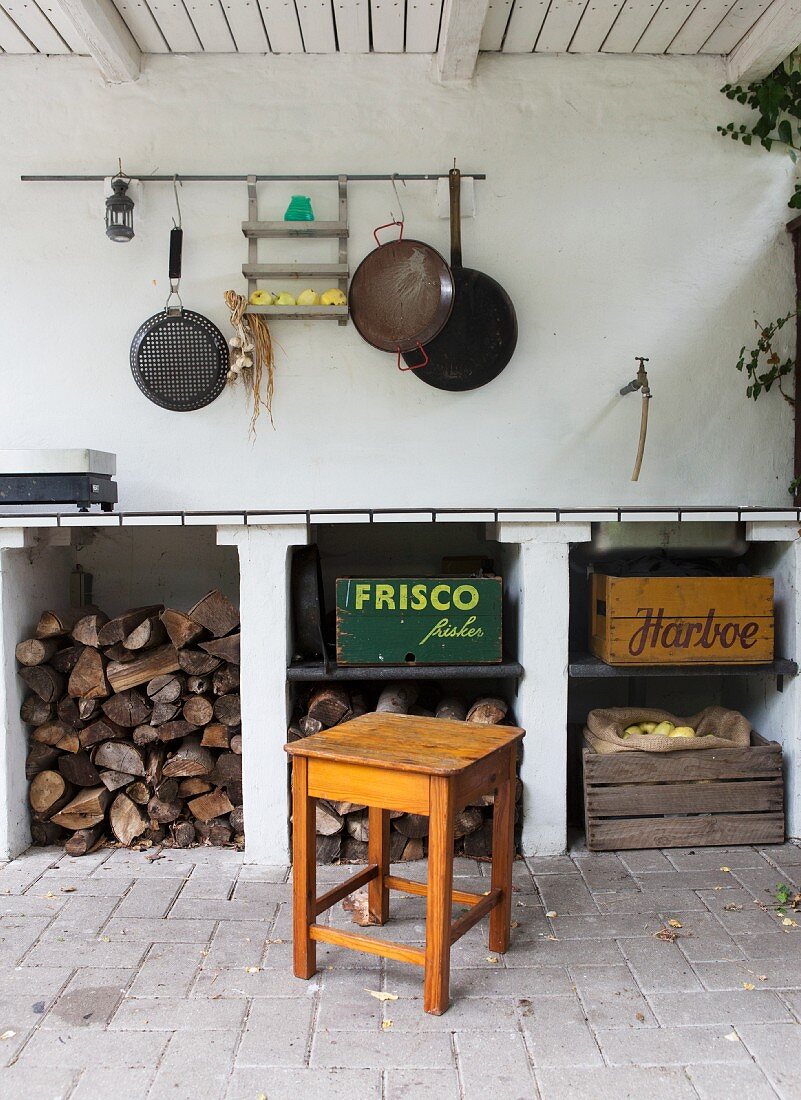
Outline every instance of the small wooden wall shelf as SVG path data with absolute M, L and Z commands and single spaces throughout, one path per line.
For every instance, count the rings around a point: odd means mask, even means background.
M 348 229 L 347 196 L 347 177 L 343 175 L 337 178 L 339 201 L 339 220 L 303 222 L 283 221 L 264 221 L 259 219 L 255 176 L 248 176 L 248 219 L 242 222 L 242 231 L 248 242 L 248 261 L 241 270 L 248 284 L 248 299 L 257 288 L 260 280 L 288 279 L 323 280 L 335 284 L 347 297 L 349 272 L 347 249 Z M 258 240 L 263 239 L 327 239 L 339 240 L 338 263 L 259 263 Z M 277 318 L 300 320 L 335 320 L 342 326 L 348 323 L 348 306 L 247 306 L 246 312 Z

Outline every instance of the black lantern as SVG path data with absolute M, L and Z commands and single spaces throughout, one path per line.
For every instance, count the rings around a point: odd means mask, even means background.
M 134 201 L 126 194 L 130 182 L 119 176 L 112 179 L 111 184 L 113 193 L 106 200 L 106 234 L 110 240 L 117 242 L 127 242 L 134 237 L 133 220 Z

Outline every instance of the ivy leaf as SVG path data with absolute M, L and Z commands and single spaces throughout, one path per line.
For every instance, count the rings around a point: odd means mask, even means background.
M 793 140 L 792 128 L 790 122 L 785 119 L 778 124 L 777 131 L 780 140 L 792 146 Z

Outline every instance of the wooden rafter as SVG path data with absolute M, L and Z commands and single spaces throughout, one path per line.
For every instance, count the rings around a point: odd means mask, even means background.
M 472 79 L 476 64 L 482 32 L 490 0 L 445 0 L 442 17 L 436 64 L 438 78 L 443 83 L 463 82 Z
M 801 44 L 801 0 L 774 0 L 727 57 L 727 69 L 730 82 L 744 84 L 759 80 L 766 76 Z
M 131 33 L 111 0 L 55 0 L 72 23 L 80 36 L 86 43 L 87 49 L 106 80 L 112 83 L 121 83 L 136 80 L 139 75 L 141 66 L 141 52 Z

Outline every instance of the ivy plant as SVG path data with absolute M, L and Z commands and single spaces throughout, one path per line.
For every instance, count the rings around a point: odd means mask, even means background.
M 756 141 L 768 151 L 779 147 L 797 164 L 801 150 L 801 51 L 797 51 L 765 78 L 746 86 L 727 84 L 721 89 L 728 99 L 749 107 L 755 114 L 749 123 L 719 125 L 716 130 L 723 136 L 750 146 Z M 777 335 L 791 319 L 799 317 L 799 308 L 766 325 L 754 321 L 758 335 L 755 346 L 750 349 L 742 347 L 736 368 L 747 377 L 746 397 L 755 401 L 775 385 L 786 402 L 795 408 L 795 400 L 784 391 L 781 380 L 795 370 L 794 357 L 782 358 L 775 346 Z M 801 210 L 801 182 L 796 182 L 795 189 L 788 206 Z M 795 496 L 801 491 L 801 474 L 793 479 L 787 490 Z
M 727 84 L 721 89 L 727 98 L 753 109 L 756 117 L 749 123 L 719 125 L 716 130 L 723 136 L 750 146 L 756 140 L 767 150 L 780 147 L 796 163 L 801 152 L 801 55 L 795 53 L 764 79 L 746 86 Z M 801 209 L 801 183 L 796 183 L 795 191 L 789 203 L 790 207 Z
M 794 407 L 796 401 L 785 392 L 782 386 L 782 378 L 793 372 L 795 358 L 789 357 L 783 360 L 774 346 L 774 340 L 783 327 L 797 314 L 794 310 L 763 327 L 758 320 L 754 322 L 758 335 L 756 345 L 748 351 L 743 345 L 736 367 L 738 371 L 745 373 L 748 381 L 746 396 L 756 401 L 763 391 L 768 393 L 775 382 L 785 401 Z

